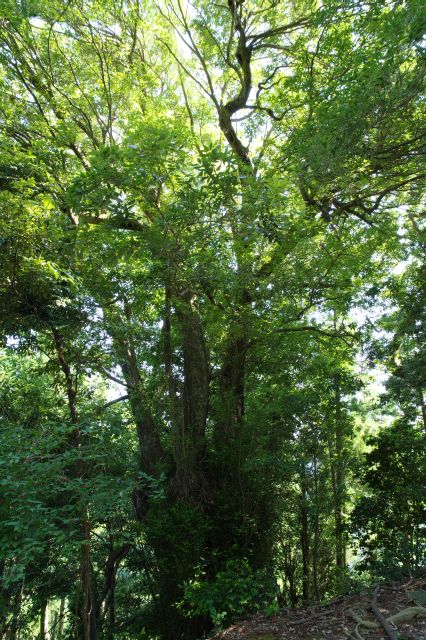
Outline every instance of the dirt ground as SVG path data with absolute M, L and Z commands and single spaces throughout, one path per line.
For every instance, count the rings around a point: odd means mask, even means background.
M 234 625 L 214 636 L 214 640 L 287 640 L 344 640 L 361 637 L 365 640 L 386 640 L 390 637 L 381 626 L 378 630 L 372 630 L 362 625 L 358 625 L 352 616 L 352 612 L 364 619 L 379 623 L 369 608 L 372 600 L 372 589 L 359 594 L 341 597 L 325 605 L 304 607 L 293 609 L 285 609 L 273 617 L 257 615 Z M 404 609 L 426 603 L 426 579 L 422 579 L 404 584 L 393 584 L 380 585 L 377 595 L 377 606 L 382 615 L 386 618 Z M 426 640 L 426 608 L 424 617 L 418 616 L 406 622 L 397 623 L 394 637 L 403 640 Z

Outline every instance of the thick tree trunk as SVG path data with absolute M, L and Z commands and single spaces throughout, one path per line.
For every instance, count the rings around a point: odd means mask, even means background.
M 235 307 L 235 314 L 228 331 L 228 338 L 224 354 L 220 378 L 220 390 L 221 410 L 216 431 L 216 438 L 218 445 L 232 443 L 236 435 L 238 435 L 243 423 L 245 408 L 245 390 L 246 364 L 250 341 L 251 313 L 251 305 L 253 297 L 250 291 L 253 277 L 252 270 L 252 258 L 246 247 L 241 245 L 241 231 L 233 227 L 234 246 L 235 256 L 238 268 L 236 273 L 237 289 L 234 303 Z
M 223 416 L 222 419 L 222 428 L 224 435 L 229 437 L 233 435 L 236 426 L 240 426 L 244 415 L 245 403 L 245 373 L 246 357 L 248 346 L 247 336 L 240 336 L 230 339 L 224 358 L 221 376 L 221 395 Z
M 209 390 L 210 376 L 208 358 L 202 325 L 194 296 L 188 292 L 180 295 L 176 302 L 176 311 L 182 342 L 184 365 L 183 406 L 183 422 L 177 432 L 177 437 L 175 441 L 176 487 L 178 494 L 183 497 L 194 497 L 197 493 L 204 494 L 205 489 L 204 485 L 202 465 L 206 450 L 205 435 L 206 422 L 209 403 Z

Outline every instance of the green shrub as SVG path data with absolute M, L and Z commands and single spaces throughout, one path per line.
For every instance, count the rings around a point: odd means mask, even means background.
M 275 596 L 277 587 L 275 579 L 264 570 L 260 571 L 253 570 L 246 559 L 228 561 L 224 569 L 218 572 L 212 580 L 207 580 L 203 574 L 185 585 L 184 600 L 179 606 L 185 611 L 185 615 L 190 616 L 198 615 L 211 617 L 214 625 L 219 628 L 239 615 L 266 609 L 271 606 Z

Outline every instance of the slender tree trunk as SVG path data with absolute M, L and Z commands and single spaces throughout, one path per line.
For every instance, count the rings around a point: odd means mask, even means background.
M 130 335 L 126 325 L 132 322 L 132 308 L 127 302 L 124 307 L 125 319 L 120 308 L 104 307 L 104 315 L 108 322 L 109 333 L 112 339 L 115 352 L 122 371 L 124 381 L 127 387 L 130 407 L 136 427 L 139 447 L 139 457 L 141 470 L 146 476 L 159 477 L 159 467 L 167 463 L 167 457 L 163 449 L 155 421 L 149 406 L 138 364 L 137 355 L 132 335 Z M 148 480 L 141 479 L 138 489 L 133 492 L 133 500 L 136 514 L 141 523 L 145 520 L 149 506 L 149 496 L 150 488 Z
M 309 602 L 309 571 L 310 559 L 309 536 L 308 503 L 307 505 L 307 486 L 305 468 L 303 467 L 301 475 L 301 486 L 300 507 L 300 511 L 299 515 L 300 519 L 300 538 L 302 554 L 302 594 L 304 603 Z
M 40 640 L 44 640 L 47 636 L 47 624 L 49 612 L 48 607 L 48 603 L 44 602 L 41 608 L 40 614 L 39 625 L 39 636 Z
M 107 629 L 107 636 L 109 640 L 114 639 L 115 619 L 115 599 L 116 577 L 118 567 L 120 562 L 126 555 L 130 549 L 130 544 L 125 544 L 117 549 L 113 549 L 113 543 L 111 542 L 109 555 L 105 564 L 104 574 L 103 603 L 102 609 L 104 614 L 106 614 L 108 622 Z
M 97 635 L 96 628 L 96 608 L 93 599 L 91 581 L 90 542 L 90 526 L 87 505 L 82 508 L 81 519 L 81 528 L 84 542 L 82 546 L 80 571 L 83 600 L 81 612 L 81 617 L 83 626 L 84 640 L 96 640 Z M 76 381 L 73 376 L 71 368 L 66 356 L 63 337 L 56 329 L 52 329 L 52 333 L 56 350 L 58 361 L 65 378 L 66 388 L 70 418 L 74 428 L 70 438 L 72 444 L 75 448 L 79 448 L 82 444 L 82 435 L 78 425 L 79 421 L 77 406 L 77 400 Z M 78 477 L 83 477 L 85 472 L 81 462 L 76 469 Z
M 52 622 L 51 633 L 51 640 L 56 640 L 58 629 L 59 616 L 57 610 L 55 610 L 54 613 Z
M 153 476 L 157 475 L 157 470 L 158 464 L 164 457 L 164 452 L 161 444 L 156 426 L 145 395 L 134 346 L 128 340 L 120 339 L 115 339 L 114 343 L 121 361 L 121 366 L 124 378 L 128 386 L 130 406 L 132 411 L 137 429 L 141 462 L 141 467 L 145 473 Z
M 284 574 L 289 586 L 289 594 L 290 604 L 294 609 L 297 605 L 297 596 L 296 573 L 296 562 L 294 557 L 293 557 L 291 545 L 282 541 L 281 544 L 283 551 L 285 560 L 284 561 Z
M 421 391 L 420 389 L 419 394 L 420 406 L 423 423 L 424 430 L 425 436 L 426 434 L 426 404 L 424 398 L 422 389 Z
M 163 352 L 164 368 L 167 387 L 169 400 L 169 411 L 174 429 L 175 439 L 177 442 L 179 432 L 183 427 L 183 421 L 182 408 L 178 393 L 182 391 L 182 385 L 176 378 L 173 371 L 173 357 L 172 334 L 172 290 L 170 284 L 165 285 L 165 299 L 163 325 Z
M 93 594 L 92 583 L 92 576 L 90 556 L 90 547 L 91 529 L 87 509 L 85 507 L 82 518 L 82 522 L 84 538 L 84 542 L 82 547 L 81 570 L 81 577 L 83 596 L 83 600 L 81 612 L 83 625 L 84 636 L 85 640 L 97 640 L 96 608 Z
M 336 550 L 336 565 L 341 575 L 344 571 L 346 566 L 346 548 L 344 536 L 344 528 L 343 505 L 345 486 L 343 439 L 343 427 L 341 398 L 340 381 L 336 376 L 335 385 L 335 468 L 334 499 L 334 510 Z
M 114 571 L 114 574 L 111 585 L 109 598 L 108 621 L 108 639 L 113 640 L 114 636 L 115 622 L 115 596 L 116 576 Z
M 10 591 L 6 589 L 2 586 L 2 583 L 5 571 L 5 567 L 6 565 L 4 560 L 0 560 L 0 600 L 2 604 L 2 608 L 0 610 L 0 639 L 2 640 L 5 636 L 8 607 L 10 599 Z
M 59 622 L 57 634 L 57 640 L 62 640 L 64 626 L 65 604 L 65 598 L 61 598 L 60 604 L 59 617 Z
M 289 589 L 290 603 L 292 608 L 296 608 L 298 599 L 297 596 L 297 588 L 295 576 L 295 572 L 293 571 L 287 575 L 287 577 L 289 584 Z
M 119 363 L 128 392 L 130 408 L 136 425 L 139 447 L 141 467 L 144 472 L 155 477 L 157 475 L 159 463 L 164 462 L 166 457 L 162 447 L 157 428 L 145 392 L 142 377 L 140 371 L 133 337 L 128 328 L 133 319 L 131 305 L 126 301 L 124 305 L 124 318 L 122 308 L 107 305 L 102 301 L 104 315 L 108 323 L 108 330 L 112 340 L 116 356 Z M 144 514 L 138 514 L 143 520 Z
M 314 522 L 314 533 L 312 559 L 312 572 L 314 596 L 316 602 L 320 601 L 318 582 L 319 544 L 320 529 L 319 528 L 319 511 L 320 509 L 318 491 L 318 480 L 317 457 L 315 452 L 314 457 L 314 493 L 315 499 Z
M 9 632 L 9 640 L 17 640 L 19 635 L 20 629 L 20 618 L 22 598 L 24 586 L 23 581 L 16 591 L 13 599 L 12 614 L 12 618 L 10 623 Z

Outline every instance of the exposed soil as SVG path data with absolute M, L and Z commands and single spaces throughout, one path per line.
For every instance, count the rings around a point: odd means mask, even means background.
M 390 637 L 381 626 L 378 630 L 369 629 L 362 625 L 358 625 L 352 616 L 351 611 L 360 617 L 379 624 L 377 619 L 369 608 L 373 597 L 372 590 L 368 590 L 357 595 L 343 596 L 325 605 L 304 607 L 293 609 L 285 609 L 275 616 L 269 617 L 258 615 L 246 620 L 239 622 L 214 636 L 214 640 L 325 640 L 346 640 L 351 637 L 356 638 L 355 627 L 364 640 L 386 640 Z M 384 617 L 388 618 L 404 609 L 426 603 L 426 584 L 424 579 L 403 584 L 391 584 L 381 585 L 377 595 L 377 607 Z M 396 623 L 397 636 L 401 640 L 426 640 L 426 607 L 425 616 L 419 615 L 406 622 Z

